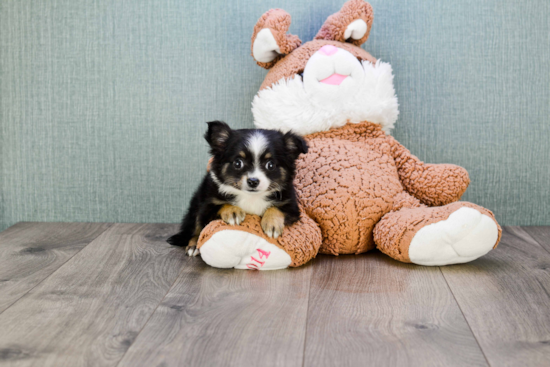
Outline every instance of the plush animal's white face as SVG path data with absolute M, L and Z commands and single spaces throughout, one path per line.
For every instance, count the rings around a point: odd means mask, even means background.
M 364 75 L 364 70 L 360 62 L 357 58 L 347 51 L 331 45 L 325 45 L 314 54 L 307 63 L 303 75 L 304 84 L 312 91 L 317 90 L 317 93 L 326 93 L 333 94 L 337 91 L 333 86 L 340 86 L 339 90 L 340 92 L 351 89 L 356 88 Z
M 392 129 L 398 116 L 398 104 L 393 85 L 392 67 L 387 63 L 379 62 L 373 64 L 367 61 L 362 61 L 344 49 L 329 45 L 325 45 L 315 52 L 307 62 L 302 75 L 296 74 L 289 78 L 283 78 L 268 88 L 261 90 L 254 99 L 252 110 L 257 128 L 290 130 L 302 135 L 323 131 L 342 126 L 349 122 L 356 123 L 367 121 L 380 124 L 387 133 Z

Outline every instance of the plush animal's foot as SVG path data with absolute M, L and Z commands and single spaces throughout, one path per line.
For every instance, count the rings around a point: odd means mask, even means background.
M 244 221 L 246 214 L 241 208 L 231 205 L 227 204 L 222 206 L 218 213 L 224 222 L 230 225 L 240 225 Z
M 374 230 L 374 239 L 378 249 L 397 260 L 422 265 L 429 265 L 436 266 L 469 262 L 474 260 L 486 254 L 497 245 L 500 238 L 501 229 L 490 211 L 472 203 L 464 202 L 456 202 L 440 207 L 427 207 L 405 208 L 386 214 L 376 226 Z
M 488 253 L 496 244 L 498 237 L 498 227 L 493 219 L 475 209 L 467 207 L 462 207 L 453 213 L 445 220 L 428 225 L 420 229 L 412 239 L 409 249 L 409 257 L 411 262 L 422 265 L 442 265 L 464 263 L 472 261 Z
M 202 259 L 212 267 L 263 270 L 272 270 L 303 265 L 313 258 L 317 253 L 322 241 L 321 231 L 315 222 L 302 211 L 300 218 L 296 223 L 285 228 L 283 233 L 276 239 L 267 236 L 261 225 L 261 218 L 256 215 L 248 215 L 239 227 L 231 226 L 220 220 L 213 221 L 206 226 L 201 233 L 198 243 Z
M 274 270 L 287 268 L 291 263 L 291 258 L 285 251 L 261 237 L 248 232 L 236 230 L 225 230 L 216 233 L 207 241 L 200 248 L 202 259 L 211 266 L 221 268 L 251 269 L 254 270 Z
M 264 232 L 268 237 L 277 239 L 283 232 L 284 228 L 284 214 L 278 209 L 273 207 L 268 209 L 267 209 L 262 218 L 261 222 L 261 226 Z

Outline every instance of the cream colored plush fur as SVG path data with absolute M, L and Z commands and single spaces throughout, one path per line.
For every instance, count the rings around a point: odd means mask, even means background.
M 389 133 L 394 126 L 398 116 L 398 103 L 393 84 L 392 68 L 390 64 L 379 61 L 375 64 L 365 61 L 360 61 L 345 50 L 339 49 L 341 56 L 336 60 L 345 65 L 354 65 L 353 72 L 338 88 L 336 94 L 334 86 L 317 82 L 324 76 L 318 77 L 314 74 L 328 74 L 333 72 L 322 70 L 329 68 L 323 61 L 321 54 L 318 59 L 315 54 L 309 61 L 304 71 L 303 80 L 298 74 L 293 78 L 280 80 L 271 87 L 261 90 L 253 100 L 252 109 L 256 127 L 267 129 L 291 130 L 298 134 L 305 135 L 343 126 L 348 122 L 357 123 L 364 121 L 368 121 L 380 124 L 384 131 Z M 338 65 L 332 67 L 338 71 Z

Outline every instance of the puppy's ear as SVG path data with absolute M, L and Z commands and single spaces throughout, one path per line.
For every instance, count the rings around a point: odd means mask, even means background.
M 283 135 L 284 143 L 285 141 L 285 146 L 289 153 L 296 159 L 300 154 L 304 154 L 308 152 L 308 146 L 306 142 L 302 137 L 295 134 L 291 132 L 288 132 Z
M 207 122 L 208 126 L 208 130 L 205 134 L 205 138 L 211 148 L 212 153 L 223 151 L 225 149 L 227 142 L 231 135 L 232 131 L 230 127 L 224 122 L 218 121 Z

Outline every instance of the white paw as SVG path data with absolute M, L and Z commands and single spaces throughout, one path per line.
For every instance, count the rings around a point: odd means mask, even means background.
M 188 246 L 186 249 L 186 251 L 187 255 L 191 257 L 195 257 L 199 255 L 200 253 L 199 249 L 194 246 Z
M 213 267 L 222 268 L 250 269 L 255 270 L 274 270 L 287 268 L 291 262 L 290 256 L 282 249 L 268 242 L 263 238 L 247 232 L 236 230 L 224 230 L 216 233 L 205 243 L 201 246 L 200 250 L 202 259 L 209 265 Z
M 488 253 L 494 246 L 498 237 L 498 229 L 496 223 L 489 217 L 472 208 L 462 207 L 453 213 L 445 220 L 431 224 L 419 230 L 413 238 L 409 248 L 409 258 L 414 264 L 435 266 L 470 262 Z

